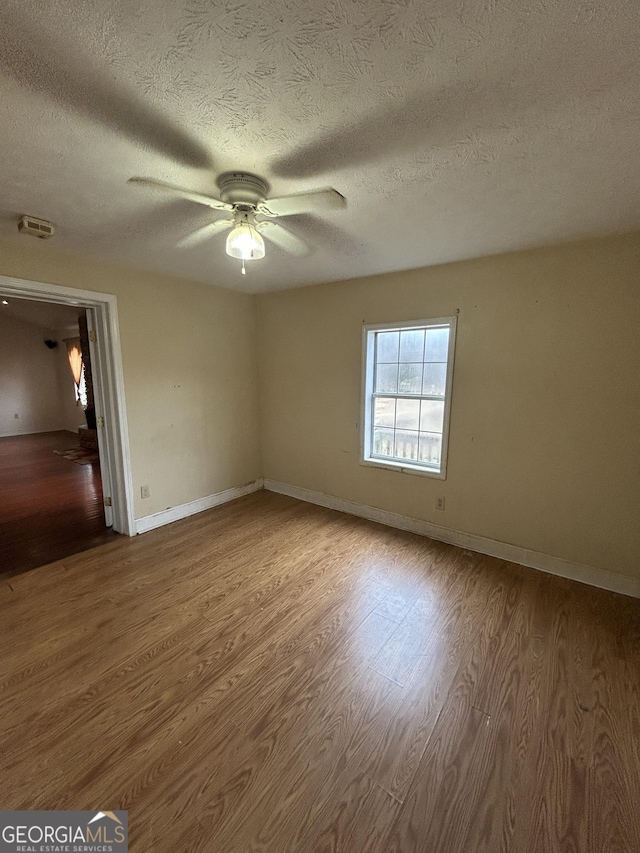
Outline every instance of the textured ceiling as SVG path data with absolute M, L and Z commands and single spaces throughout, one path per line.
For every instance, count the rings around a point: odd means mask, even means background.
M 51 246 L 234 288 L 262 291 L 433 264 L 577 238 L 640 228 L 640 11 L 637 0 L 263 0 L 49 0 L 45 3 L 1 0 L 0 19 L 0 232 L 14 233 L 21 213 L 53 220 L 58 229 Z M 268 179 L 274 196 L 330 185 L 348 198 L 348 209 L 320 217 L 294 216 L 285 223 L 313 247 L 308 258 L 291 258 L 269 244 L 266 258 L 249 266 L 246 278 L 239 275 L 239 264 L 225 255 L 223 236 L 191 249 L 177 249 L 174 242 L 216 216 L 204 207 L 125 183 L 130 176 L 153 177 L 205 192 L 216 192 L 215 176 L 229 170 L 253 171 Z

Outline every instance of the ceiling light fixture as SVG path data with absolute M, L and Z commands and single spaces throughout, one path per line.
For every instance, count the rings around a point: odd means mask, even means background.
M 3 299 L 2 302 L 3 305 L 7 305 L 9 304 L 7 300 L 5 299 Z
M 265 247 L 264 240 L 255 228 L 255 215 L 253 210 L 247 210 L 237 209 L 234 214 L 234 226 L 227 238 L 226 245 L 226 251 L 228 255 L 242 260 L 242 275 L 246 274 L 245 261 L 259 259 L 265 257 Z

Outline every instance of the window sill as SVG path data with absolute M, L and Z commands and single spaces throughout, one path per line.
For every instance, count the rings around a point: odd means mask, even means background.
M 386 469 L 398 473 L 403 473 L 427 477 L 434 479 L 446 480 L 446 470 L 439 470 L 431 469 L 420 466 L 415 466 L 410 464 L 391 461 L 385 461 L 372 458 L 360 459 L 360 464 L 364 466 Z

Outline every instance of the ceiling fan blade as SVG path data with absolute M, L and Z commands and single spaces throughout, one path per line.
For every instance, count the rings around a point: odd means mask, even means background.
M 233 219 L 221 219 L 208 224 L 199 229 L 178 241 L 177 246 L 180 248 L 189 248 L 198 244 L 232 227 L 233 223 Z
M 280 224 L 268 220 L 256 223 L 256 226 L 261 233 L 272 242 L 288 253 L 297 256 L 302 256 L 307 254 L 309 250 L 307 245 L 299 238 Z
M 128 180 L 129 183 L 133 183 L 151 187 L 157 189 L 167 190 L 186 199 L 209 207 L 213 209 L 220 210 L 229 211 L 233 210 L 233 206 L 219 199 L 187 189 L 181 188 L 165 182 L 153 179 L 134 177 Z
M 328 188 L 315 191 L 296 194 L 273 199 L 268 199 L 258 205 L 258 212 L 264 215 L 274 217 L 341 209 L 346 207 L 346 199 L 336 190 Z

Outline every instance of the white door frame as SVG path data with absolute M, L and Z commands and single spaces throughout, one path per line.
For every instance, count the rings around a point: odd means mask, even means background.
M 113 527 L 113 501 L 111 481 L 112 461 L 112 455 L 110 451 L 110 442 L 106 440 L 106 424 L 109 419 L 105 390 L 109 380 L 101 369 L 108 360 L 105 354 L 101 353 L 99 341 L 104 340 L 107 335 L 98 333 L 98 321 L 94 308 L 87 307 L 85 311 L 87 324 L 88 342 L 92 369 L 94 414 L 96 419 L 98 448 L 100 464 L 105 521 L 108 527 Z
M 117 308 L 117 299 L 115 295 L 8 277 L 0 275 L 0 296 L 20 298 L 66 305 L 88 309 L 89 328 L 94 327 L 97 339 L 91 346 L 92 369 L 96 382 L 96 415 L 104 417 L 104 427 L 99 430 L 100 461 L 105 489 L 111 491 L 113 529 L 120 533 L 131 536 L 136 534 L 133 504 L 133 485 L 131 467 Z

